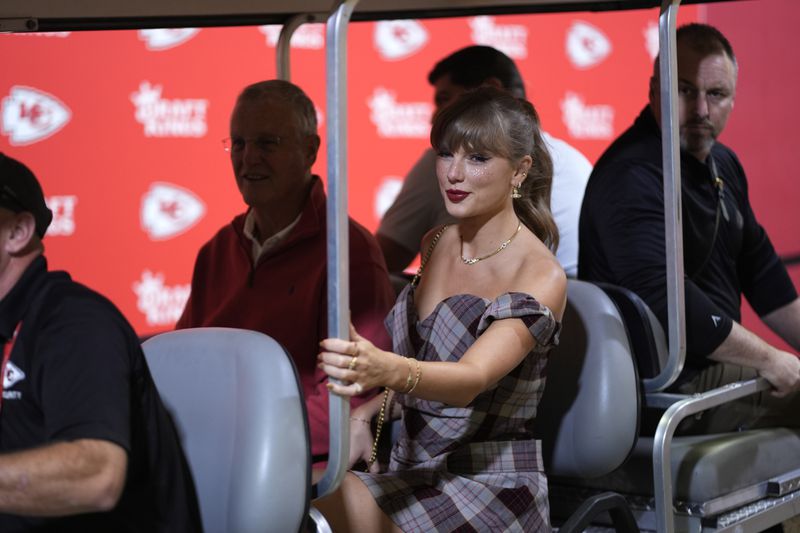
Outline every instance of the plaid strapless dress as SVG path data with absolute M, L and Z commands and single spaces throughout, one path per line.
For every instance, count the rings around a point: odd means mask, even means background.
M 400 435 L 392 449 L 388 470 L 382 474 L 355 473 L 367 486 L 379 505 L 403 531 L 550 531 L 547 485 L 542 462 L 541 443 L 532 437 L 538 405 L 544 389 L 547 352 L 557 343 L 560 326 L 550 310 L 529 295 L 517 292 L 505 293 L 491 301 L 471 294 L 454 295 L 440 302 L 429 316 L 419 322 L 414 303 L 414 285 L 408 284 L 385 321 L 392 332 L 394 353 L 424 361 L 458 361 L 481 334 L 496 320 L 515 318 L 524 321 L 537 345 L 520 364 L 494 386 L 480 394 L 468 407 L 460 408 L 399 394 L 395 397 L 403 409 Z

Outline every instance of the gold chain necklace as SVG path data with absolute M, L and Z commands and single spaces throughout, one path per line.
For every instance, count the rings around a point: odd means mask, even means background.
M 515 231 L 508 239 L 501 243 L 499 247 L 490 253 L 483 256 L 472 258 L 466 258 L 463 254 L 463 238 L 461 238 L 461 260 L 466 265 L 472 265 L 495 255 L 504 250 L 513 240 L 519 232 L 522 226 L 520 221 Z

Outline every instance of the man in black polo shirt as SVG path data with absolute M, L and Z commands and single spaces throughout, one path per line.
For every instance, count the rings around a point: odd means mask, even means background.
M 4 342 L 0 415 L 0 531 L 88 531 L 185 532 L 202 530 L 193 483 L 171 419 L 160 401 L 135 334 L 119 311 L 107 299 L 75 282 L 65 272 L 48 272 L 41 240 L 52 218 L 37 180 L 26 166 L 0 153 L 0 341 Z
M 729 148 L 716 141 L 733 109 L 738 65 L 730 44 L 718 30 L 704 24 L 690 24 L 677 30 L 677 49 L 682 191 L 687 349 L 686 365 L 674 388 L 685 393 L 707 390 L 736 380 L 762 375 L 774 386 L 775 391 L 751 397 L 689 423 L 691 432 L 709 432 L 768 425 L 797 425 L 800 420 L 800 362 L 795 354 L 777 349 L 740 325 L 740 300 L 743 293 L 762 320 L 796 350 L 800 350 L 800 300 L 789 276 L 749 204 L 747 182 L 739 160 Z M 650 105 L 643 110 L 632 127 L 622 134 L 603 155 L 593 170 L 585 195 L 579 229 L 579 278 L 607 282 L 631 289 L 644 299 L 666 328 L 667 297 L 665 271 L 663 194 L 658 61 L 650 85 Z

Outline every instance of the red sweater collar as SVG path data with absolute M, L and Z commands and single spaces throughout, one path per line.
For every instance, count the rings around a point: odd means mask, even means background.
M 326 196 L 322 182 L 319 176 L 313 175 L 312 184 L 308 198 L 304 207 L 299 221 L 283 242 L 263 257 L 268 257 L 276 254 L 298 242 L 314 236 L 325 230 L 326 224 Z M 241 243 L 250 255 L 251 242 L 244 233 L 244 223 L 249 210 L 236 216 L 232 221 L 232 225 Z

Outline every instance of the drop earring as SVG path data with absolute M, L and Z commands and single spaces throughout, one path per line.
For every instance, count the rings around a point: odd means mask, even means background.
M 512 186 L 511 197 L 513 199 L 518 199 L 522 197 L 520 193 L 519 186 L 515 184 L 515 185 Z

